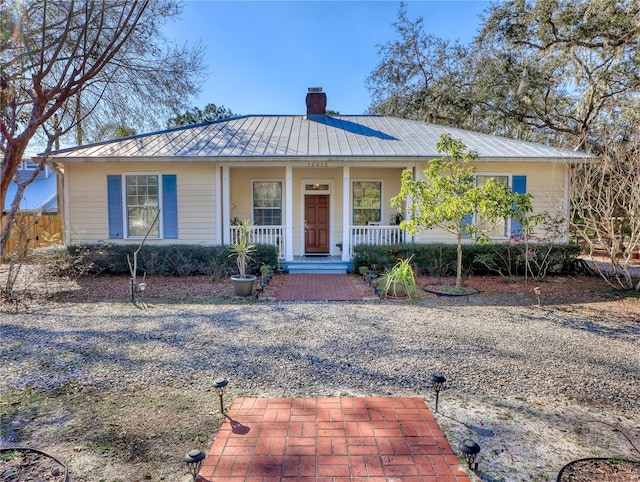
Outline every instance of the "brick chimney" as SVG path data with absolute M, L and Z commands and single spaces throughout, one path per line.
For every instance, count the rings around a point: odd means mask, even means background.
M 322 87 L 311 87 L 313 88 L 308 88 L 308 92 L 306 96 L 307 115 L 322 115 L 326 114 L 326 103 L 327 105 L 326 93 L 322 92 Z

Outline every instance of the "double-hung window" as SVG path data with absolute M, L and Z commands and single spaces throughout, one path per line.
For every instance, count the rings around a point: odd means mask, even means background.
M 378 181 L 353 181 L 353 225 L 356 226 L 368 225 L 374 223 L 380 223 L 381 219 L 381 213 L 382 183 Z
M 259 226 L 273 226 L 282 225 L 282 181 L 253 181 L 253 223 Z
M 110 239 L 141 238 L 148 234 L 150 238 L 178 239 L 177 174 L 129 173 L 107 176 L 108 226 Z
M 136 175 L 125 175 L 126 191 L 126 201 L 127 229 L 128 237 L 144 237 L 148 232 L 150 237 L 159 237 L 159 227 L 157 222 L 154 223 L 160 206 L 159 175 L 134 174 Z
M 502 219 L 492 222 L 488 221 L 484 221 L 480 218 L 477 219 L 478 225 L 478 232 L 490 237 L 503 237 L 507 235 L 507 219 Z M 493 179 L 497 182 L 509 187 L 509 176 L 505 175 L 476 175 L 476 183 L 479 187 L 486 183 L 489 179 Z

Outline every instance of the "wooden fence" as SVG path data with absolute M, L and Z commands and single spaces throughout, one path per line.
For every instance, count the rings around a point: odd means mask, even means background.
M 29 251 L 39 247 L 47 246 L 53 244 L 59 244 L 63 242 L 63 229 L 62 216 L 59 214 L 45 214 L 41 215 L 33 214 L 18 214 L 14 220 L 14 226 L 5 250 L 5 254 L 13 253 L 18 245 L 23 243 L 27 238 Z M 3 214 L 1 225 L 3 229 L 6 218 Z

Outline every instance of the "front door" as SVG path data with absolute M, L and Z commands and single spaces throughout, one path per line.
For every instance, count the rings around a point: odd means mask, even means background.
M 329 195 L 305 195 L 305 254 L 329 254 Z

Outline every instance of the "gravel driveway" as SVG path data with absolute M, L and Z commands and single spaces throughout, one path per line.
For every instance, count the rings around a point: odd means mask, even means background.
M 192 389 L 208 387 L 220 374 L 230 379 L 230 396 L 423 396 L 433 409 L 429 375 L 439 371 L 447 377 L 437 418 L 455 448 L 460 438 L 473 436 L 483 447 L 480 477 L 484 481 L 515 480 L 552 480 L 562 465 L 571 459 L 601 452 L 633 456 L 628 443 L 605 425 L 590 420 L 612 423 L 628 432 L 636 443 L 640 441 L 640 322 L 599 321 L 566 307 L 458 306 L 428 307 L 404 304 L 288 303 L 232 305 L 154 305 L 144 311 L 123 303 L 54 304 L 35 312 L 3 315 L 0 390 L 28 387 L 51 389 L 72 382 L 77 385 L 141 388 L 168 384 Z

